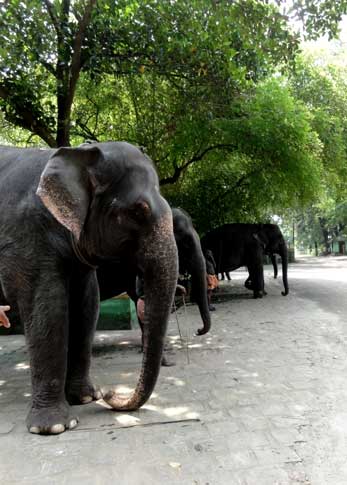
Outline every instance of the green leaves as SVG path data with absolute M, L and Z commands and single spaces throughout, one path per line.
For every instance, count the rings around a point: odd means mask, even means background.
M 325 34 L 328 34 L 330 40 L 331 39 L 337 36 L 339 31 L 339 23 L 343 15 L 347 13 L 347 0 L 295 0 L 292 5 L 290 13 L 297 19 L 302 21 L 305 31 L 306 37 L 312 39 L 316 39 Z
M 178 194 L 165 188 L 165 193 L 174 204 L 181 204 L 192 212 L 198 226 L 202 232 L 213 226 L 232 221 L 252 222 L 261 219 L 272 213 L 282 213 L 288 208 L 301 206 L 319 196 L 321 184 L 321 142 L 311 128 L 311 115 L 302 103 L 294 98 L 286 81 L 280 78 L 270 78 L 257 86 L 244 100 L 234 114 L 234 118 L 213 122 L 214 131 L 210 131 L 209 142 L 219 144 L 219 148 L 208 153 L 206 158 L 189 168 Z
M 326 187 L 333 187 L 337 195 L 346 176 L 346 155 L 345 86 L 336 70 L 322 75 L 305 62 L 297 62 L 299 39 L 288 22 L 288 15 L 298 14 L 304 21 L 309 35 L 325 31 L 335 36 L 337 22 L 346 2 L 305 0 L 295 2 L 291 13 L 285 11 L 286 5 L 284 1 L 249 0 L 212 2 L 207 0 L 149 0 L 142 2 L 135 0 L 99 0 L 94 4 L 92 0 L 62 1 L 10 0 L 0 5 L 0 105 L 3 115 L 3 136 L 21 143 L 33 133 L 50 146 L 71 142 L 76 145 L 88 137 L 99 140 L 124 139 L 146 147 L 159 172 L 163 191 L 173 204 L 181 205 L 191 212 L 202 231 L 219 223 L 238 220 L 252 221 L 316 200 Z M 83 23 L 88 7 L 92 15 Z M 12 132 L 9 123 L 16 127 Z
M 296 70 L 292 77 L 291 82 L 295 95 L 304 102 L 310 111 L 311 119 L 311 125 L 322 146 L 321 157 L 322 168 L 320 174 L 320 198 L 310 207 L 297 213 L 298 227 L 298 235 L 304 245 L 308 246 L 314 242 L 327 249 L 331 240 L 345 230 L 347 220 L 345 203 L 347 182 L 347 141 L 346 137 L 347 127 L 346 65 L 340 65 L 338 51 L 332 59 L 324 58 L 320 52 L 319 57 L 307 56 L 298 59 Z

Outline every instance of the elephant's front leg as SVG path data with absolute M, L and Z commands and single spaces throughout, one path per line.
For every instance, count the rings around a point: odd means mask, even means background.
M 76 417 L 70 415 L 70 407 L 65 398 L 65 386 L 67 355 L 68 327 L 68 292 L 64 281 L 58 276 L 51 273 L 49 276 L 41 275 L 39 281 L 35 280 L 35 287 L 33 291 L 27 292 L 23 288 L 19 302 L 20 313 L 25 325 L 25 332 L 27 344 L 29 349 L 32 387 L 32 398 L 31 407 L 26 420 L 28 429 L 31 433 L 42 434 L 57 434 L 76 426 L 78 421 Z
M 266 294 L 264 290 L 264 276 L 263 267 L 261 263 L 257 262 L 253 262 L 253 264 L 248 266 L 249 273 L 249 277 L 245 283 L 246 288 L 253 290 L 253 296 L 256 300 L 256 298 L 261 298 Z M 249 285 L 249 280 L 251 281 L 251 285 Z
M 66 398 L 70 404 L 86 404 L 92 401 L 102 398 L 101 392 L 94 387 L 89 375 L 93 340 L 99 312 L 99 289 L 95 271 L 90 271 L 86 272 L 77 272 L 70 285 L 69 326 L 68 362 L 66 384 Z

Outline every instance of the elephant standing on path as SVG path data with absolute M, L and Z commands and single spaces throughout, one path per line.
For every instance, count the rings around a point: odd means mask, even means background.
M 190 217 L 186 212 L 181 209 L 175 208 L 172 210 L 174 235 L 178 251 L 179 265 L 179 270 L 181 274 L 188 273 L 191 275 L 192 295 L 193 299 L 197 303 L 203 323 L 203 327 L 197 330 L 197 334 L 202 335 L 208 332 L 211 326 L 211 321 L 208 304 L 205 260 L 201 248 L 199 237 L 194 228 Z M 123 292 L 127 292 L 131 299 L 136 302 L 139 296 L 136 290 L 136 278 L 138 271 L 135 265 L 129 266 L 126 269 L 121 261 L 115 261 L 102 264 L 98 267 L 97 275 L 100 291 L 100 299 L 103 300 L 113 297 Z M 141 329 L 142 325 L 140 321 Z
M 246 281 L 246 287 L 253 290 L 255 298 L 260 297 L 264 294 L 263 261 L 263 253 L 271 255 L 278 254 L 281 256 L 282 264 L 282 274 L 284 289 L 282 295 L 286 296 L 289 292 L 287 274 L 288 264 L 287 247 L 282 234 L 278 226 L 274 224 L 248 224 L 236 223 L 234 224 L 226 224 L 210 231 L 201 239 L 202 249 L 209 249 L 213 252 L 217 265 L 217 271 L 220 273 L 228 271 L 232 271 L 242 266 L 247 266 L 250 276 Z M 248 284 L 249 279 L 252 283 Z M 276 268 L 275 273 L 277 277 Z
M 124 279 L 132 266 L 139 268 L 143 274 L 146 296 L 146 307 L 143 362 L 139 380 L 133 395 L 123 399 L 110 392 L 104 399 L 117 410 L 134 410 L 143 405 L 151 395 L 159 373 L 166 328 L 175 290 L 178 273 L 177 249 L 174 238 L 171 210 L 159 191 L 159 181 L 151 160 L 136 147 L 124 142 L 109 142 L 84 145 L 76 148 L 60 148 L 56 150 L 24 149 L 0 147 L 0 284 L 0 301 L 18 310 L 25 329 L 25 334 L 30 357 L 32 389 L 32 403 L 27 419 L 29 432 L 41 434 L 56 434 L 76 426 L 78 418 L 70 414 L 69 404 L 83 404 L 102 397 L 91 382 L 89 375 L 92 342 L 99 310 L 99 291 L 95 268 L 102 262 L 120 260 Z

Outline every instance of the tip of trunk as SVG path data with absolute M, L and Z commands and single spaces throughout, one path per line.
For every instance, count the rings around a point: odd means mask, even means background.
M 286 290 L 281 292 L 282 296 L 287 296 L 289 293 L 289 289 Z
M 196 333 L 196 335 L 200 336 L 205 334 L 209 332 L 211 327 L 211 322 L 209 321 L 204 323 L 204 327 L 198 329 Z
M 138 400 L 134 400 L 132 395 L 129 398 L 125 397 L 117 396 L 115 391 L 111 390 L 103 396 L 103 400 L 112 407 L 115 411 L 134 411 L 138 409 L 143 405 L 146 400 L 142 402 Z

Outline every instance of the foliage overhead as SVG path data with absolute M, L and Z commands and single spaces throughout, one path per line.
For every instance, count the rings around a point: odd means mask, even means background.
M 158 170 L 163 192 L 172 204 L 180 205 L 191 212 L 201 232 L 221 223 L 233 220 L 255 221 L 298 207 L 323 196 L 328 187 L 329 197 L 337 201 L 346 180 L 345 119 L 346 105 L 343 76 L 331 69 L 329 74 L 316 71 L 308 61 L 298 61 L 299 37 L 290 24 L 290 18 L 301 18 L 307 37 L 314 38 L 324 33 L 332 37 L 337 35 L 339 22 L 346 9 L 346 2 L 306 0 L 294 1 L 289 11 L 285 1 L 251 0 L 190 0 L 150 0 L 142 2 L 135 0 L 27 0 L 9 0 L 0 4 L 0 135 L 3 140 L 23 144 L 41 144 L 53 147 L 80 143 L 86 139 L 123 139 L 146 147 Z
M 123 0 L 116 3 L 112 0 L 51 1 L 30 0 L 24 3 L 17 0 L 10 0 L 0 6 L 0 89 L 1 107 L 9 121 L 38 135 L 50 146 L 69 144 L 71 127 L 75 124 L 71 112 L 77 85 L 82 71 L 97 84 L 102 81 L 105 74 L 133 78 L 149 71 L 183 91 L 190 89 L 205 90 L 212 85 L 226 94 L 232 95 L 241 89 L 246 80 L 257 80 L 272 70 L 279 63 L 291 60 L 298 45 L 298 39 L 288 28 L 283 17 L 274 6 L 251 0 L 239 2 L 196 0 L 188 2 L 181 0 L 175 2 L 152 0 L 145 2 Z
M 290 9 L 290 13 L 298 20 L 302 22 L 306 38 L 311 39 L 317 39 L 325 34 L 329 36 L 330 39 L 337 37 L 339 32 L 339 25 L 342 19 L 342 16 L 347 14 L 347 0 L 294 0 Z M 279 2 L 286 4 L 285 0 L 284 2 Z
M 346 73 L 347 66 L 341 66 L 339 62 L 328 64 L 320 62 L 320 58 L 310 55 L 297 60 L 296 69 L 291 81 L 295 95 L 309 107 L 312 118 L 311 125 L 319 138 L 323 149 L 321 155 L 322 165 L 321 178 L 322 196 L 309 208 L 305 211 L 301 211 L 296 217 L 298 224 L 299 237 L 303 244 L 313 246 L 313 242 L 323 246 L 325 251 L 328 251 L 329 243 L 335 238 L 344 233 L 347 220 L 347 208 L 346 204 L 347 188 L 347 95 Z

